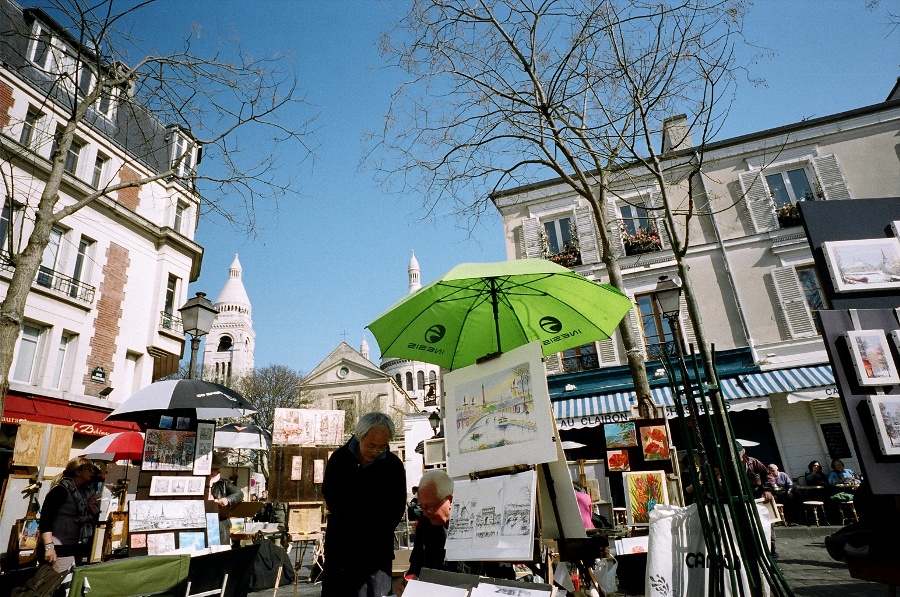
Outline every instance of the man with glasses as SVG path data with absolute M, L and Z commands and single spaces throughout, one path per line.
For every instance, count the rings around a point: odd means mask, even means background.
M 381 597 L 388 594 L 391 588 L 391 566 L 393 558 L 394 532 L 403 515 L 406 504 L 406 487 L 405 472 L 401 459 L 387 450 L 396 430 L 388 414 L 373 412 L 361 417 L 349 442 L 334 452 L 326 465 L 322 489 L 328 511 L 328 520 L 325 537 L 325 560 L 322 597 Z
M 513 579 L 515 575 L 511 565 L 494 562 L 467 562 L 445 561 L 445 544 L 452 507 L 453 481 L 443 469 L 432 469 L 425 472 L 419 483 L 419 505 L 422 515 L 416 526 L 414 547 L 410 559 L 410 566 L 405 576 L 394 581 L 394 589 L 397 596 L 401 596 L 408 580 L 418 578 L 422 568 L 427 568 L 482 575 L 496 578 Z

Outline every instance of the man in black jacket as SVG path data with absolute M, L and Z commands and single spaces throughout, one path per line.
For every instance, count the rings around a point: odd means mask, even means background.
M 243 501 L 243 495 L 240 489 L 228 478 L 221 475 L 219 470 L 227 463 L 223 454 L 217 452 L 213 455 L 210 480 L 209 498 L 215 501 L 219 507 L 220 545 L 230 545 L 231 522 L 225 509 Z
M 388 594 L 391 588 L 391 565 L 393 558 L 394 532 L 403 515 L 406 504 L 406 484 L 404 467 L 399 458 L 387 450 L 394 435 L 394 426 L 389 416 L 378 411 L 361 416 L 351 440 L 332 454 L 326 466 L 322 490 L 328 510 L 328 520 L 325 537 L 325 563 L 322 597 L 380 597 Z

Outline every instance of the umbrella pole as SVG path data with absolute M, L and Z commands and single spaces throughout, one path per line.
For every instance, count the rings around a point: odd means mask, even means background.
M 499 326 L 499 314 L 497 290 L 495 278 L 490 278 L 491 297 L 492 305 L 495 327 L 495 331 L 497 346 L 496 354 L 502 354 L 500 331 Z

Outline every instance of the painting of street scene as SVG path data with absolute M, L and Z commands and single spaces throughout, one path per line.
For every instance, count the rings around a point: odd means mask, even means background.
M 535 464 L 555 460 L 553 422 L 543 369 L 540 359 L 540 347 L 527 345 L 505 354 L 496 360 L 450 372 L 445 378 L 444 423 L 449 475 L 459 476 L 479 471 L 520 464 Z
M 148 531 L 205 528 L 206 524 L 205 504 L 203 500 L 132 500 L 129 504 L 129 532 L 143 532 Z
M 834 241 L 822 243 L 822 248 L 837 292 L 843 292 L 880 289 L 900 289 L 900 241 L 896 238 L 881 238 L 846 241 Z
M 879 329 L 872 330 L 849 330 L 846 334 L 859 384 L 865 386 L 876 386 L 900 383 L 900 377 L 893 361 L 885 333 Z
M 344 430 L 345 412 L 341 410 L 324 410 L 276 408 L 274 413 L 273 432 L 273 443 L 280 445 L 340 445 L 344 443 Z
M 148 429 L 145 434 L 144 454 L 142 465 L 142 470 L 165 471 L 192 471 L 194 467 L 196 432 L 161 429 Z
M 876 432 L 883 455 L 900 455 L 900 396 L 894 395 L 874 395 L 868 397 L 869 404 L 875 424 Z

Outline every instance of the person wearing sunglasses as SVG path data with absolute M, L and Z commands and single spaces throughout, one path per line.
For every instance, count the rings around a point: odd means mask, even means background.
M 407 504 L 405 469 L 399 457 L 389 451 L 389 442 L 394 438 L 395 428 L 389 416 L 378 411 L 362 415 L 356 426 L 354 434 L 346 444 L 333 452 L 326 465 L 322 489 L 328 511 L 328 519 L 325 537 L 325 563 L 321 597 L 380 597 L 388 594 L 391 588 L 391 570 L 393 557 L 394 532 L 402 517 Z

